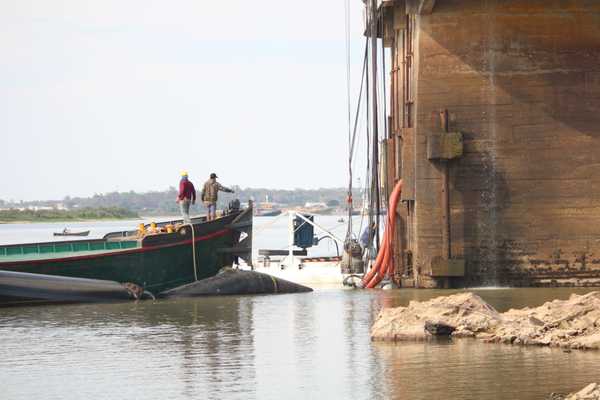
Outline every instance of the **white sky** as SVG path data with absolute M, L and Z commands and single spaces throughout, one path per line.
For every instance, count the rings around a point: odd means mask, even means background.
M 193 182 L 202 183 L 210 172 L 216 172 L 224 184 L 246 187 L 291 188 L 339 187 L 347 184 L 347 133 L 345 0 L 237 0 L 217 1 L 195 0 L 0 0 L 0 144 L 0 199 L 47 199 L 107 192 L 161 190 L 178 183 L 180 170 L 187 169 Z M 352 77 L 357 85 L 363 45 L 362 1 L 350 0 Z

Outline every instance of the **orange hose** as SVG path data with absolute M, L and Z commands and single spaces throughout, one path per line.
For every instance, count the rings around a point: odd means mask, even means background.
M 386 240 L 387 234 L 387 229 L 384 233 L 383 242 L 375 261 L 371 268 L 363 278 L 363 285 L 369 282 L 375 274 L 383 260 L 384 259 L 388 243 L 388 240 Z
M 378 254 L 374 263 L 372 267 L 368 272 L 363 278 L 363 285 L 369 282 L 375 274 L 384 260 L 387 251 L 387 247 L 389 243 L 388 237 L 389 233 L 387 229 L 384 232 L 382 243 Z
M 381 247 L 374 264 L 370 271 L 363 277 L 363 285 L 367 288 L 373 288 L 381 282 L 387 272 L 393 271 L 394 267 L 390 260 L 393 256 L 393 237 L 395 229 L 396 215 L 396 209 L 399 202 L 402 189 L 403 180 L 399 180 L 394 189 L 390 197 L 386 228 L 384 232 L 384 235 Z
M 383 262 L 379 266 L 376 272 L 373 276 L 371 280 L 364 286 L 367 288 L 373 288 L 379 283 L 380 283 L 384 276 L 389 262 L 390 255 L 389 246 L 385 246 L 385 254 Z

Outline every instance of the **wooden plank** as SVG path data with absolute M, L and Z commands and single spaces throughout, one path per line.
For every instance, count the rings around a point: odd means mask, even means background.
M 385 204 L 387 205 L 387 199 L 389 198 L 390 188 L 388 178 L 389 177 L 388 170 L 388 138 L 381 141 L 381 153 L 380 176 L 380 184 L 383 189 L 383 196 Z
M 444 259 L 441 257 L 434 257 L 431 262 L 431 277 L 463 277 L 465 274 L 465 261 L 461 259 Z
M 415 147 L 414 128 L 402 128 L 402 152 L 401 156 L 402 164 L 402 169 L 403 189 L 401 197 L 401 201 L 411 200 L 415 200 Z
M 411 14 L 415 14 L 422 15 L 431 14 L 435 5 L 436 0 L 406 0 L 406 9 L 407 13 Z
M 461 157 L 463 153 L 463 140 L 462 133 L 458 132 L 452 132 L 454 133 L 431 134 L 427 136 L 427 156 L 428 160 L 450 160 L 456 158 Z
M 387 154 L 386 152 L 387 159 L 386 166 L 387 174 L 387 178 L 386 183 L 388 188 L 387 192 L 388 200 L 396 181 L 396 175 L 395 171 L 396 161 L 395 153 L 396 151 L 395 138 L 390 138 L 392 139 L 387 139 Z

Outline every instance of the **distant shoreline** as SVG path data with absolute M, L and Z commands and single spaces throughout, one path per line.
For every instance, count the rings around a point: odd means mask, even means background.
M 33 223 L 58 223 L 79 222 L 94 221 L 117 220 L 140 219 L 138 214 L 127 209 L 116 207 L 101 207 L 99 208 L 85 208 L 73 210 L 55 209 L 33 210 L 29 209 L 15 210 L 17 209 L 0 210 L 0 223 L 4 224 Z
M 172 215 L 164 215 L 156 216 L 154 215 L 131 217 L 97 218 L 93 218 L 85 219 L 87 218 L 71 219 L 48 219 L 9 221 L 0 220 L 0 225 L 19 224 L 30 224 L 49 223 L 90 222 L 120 221 L 135 220 L 154 220 L 157 222 L 161 222 L 164 220 L 181 219 L 181 216 L 177 214 Z M 192 217 L 196 217 L 196 215 L 192 215 Z
M 88 222 L 95 222 L 114 221 L 137 220 L 141 220 L 145 217 L 124 217 L 122 218 L 101 218 L 79 219 L 65 219 L 61 220 L 57 219 L 56 220 L 52 219 L 29 220 L 13 221 L 0 221 L 0 225 L 21 224 L 32 224 L 49 223 L 53 223 Z

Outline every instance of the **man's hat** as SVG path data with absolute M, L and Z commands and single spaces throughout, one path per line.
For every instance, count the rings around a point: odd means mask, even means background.
M 211 180 L 212 179 L 218 178 L 216 174 L 215 173 L 211 173 L 210 176 Z

